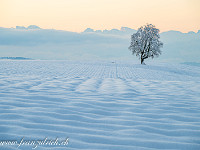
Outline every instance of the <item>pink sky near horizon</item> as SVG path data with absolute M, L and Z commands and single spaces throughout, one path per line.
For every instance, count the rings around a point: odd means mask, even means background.
M 177 30 L 183 32 L 193 31 L 196 32 L 200 29 L 200 0 L 139 0 L 122 0 L 73 0 L 75 1 L 67 0 L 0 0 L 0 27 L 8 27 L 23 26 L 36 25 L 42 28 L 56 29 L 77 32 L 81 32 L 88 28 L 92 28 L 96 30 L 112 29 L 114 28 L 119 29 L 123 26 L 132 28 L 136 29 L 143 25 L 147 23 L 153 24 L 163 32 L 170 30 Z

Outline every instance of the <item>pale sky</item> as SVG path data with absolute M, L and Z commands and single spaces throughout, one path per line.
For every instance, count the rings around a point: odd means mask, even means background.
M 119 29 L 123 26 L 128 27 L 135 29 L 139 28 L 142 25 L 149 23 L 156 25 L 161 31 L 176 30 L 184 32 L 193 31 L 197 32 L 200 28 L 200 0 L 0 0 L 0 27 L 8 27 L 23 26 L 36 25 L 42 28 L 47 29 L 55 29 L 79 32 L 83 31 L 87 28 L 92 28 L 96 30 L 112 29 L 114 28 Z

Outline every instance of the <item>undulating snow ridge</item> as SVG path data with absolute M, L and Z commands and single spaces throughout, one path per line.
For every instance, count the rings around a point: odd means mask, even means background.
M 42 150 L 60 150 L 65 149 L 74 150 L 76 149 L 95 150 L 101 149 L 106 150 L 128 150 L 179 149 L 185 149 L 196 150 L 200 149 L 200 67 L 194 66 L 175 64 L 159 64 L 143 65 L 127 63 L 95 62 L 48 61 L 5 61 L 0 61 L 0 140 L 19 140 L 25 137 L 25 139 L 41 140 L 47 137 L 50 139 L 64 139 L 69 137 L 69 144 L 66 146 L 39 146 L 35 149 Z M 17 145 L 9 146 L 0 146 L 0 149 L 12 150 L 17 148 Z M 32 146 L 21 146 L 18 149 L 32 149 Z

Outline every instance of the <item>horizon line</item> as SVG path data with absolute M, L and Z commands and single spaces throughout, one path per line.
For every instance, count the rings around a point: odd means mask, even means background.
M 137 29 L 134 29 L 130 27 L 123 26 L 122 25 L 120 29 L 117 28 L 107 29 L 102 29 L 104 30 L 98 29 L 97 30 L 89 27 L 84 30 L 84 31 L 79 32 L 75 31 L 71 31 L 63 29 L 49 28 L 41 28 L 40 26 L 36 25 L 29 25 L 26 27 L 27 26 L 22 26 L 18 25 L 14 27 L 4 27 L 0 26 L 0 28 L 14 29 L 18 29 L 16 28 L 19 27 L 18 30 L 41 30 L 39 29 L 48 30 L 52 30 L 63 31 L 77 33 L 83 33 L 88 29 L 94 30 L 93 31 L 89 33 L 95 32 L 93 33 L 98 33 L 95 31 L 101 31 L 101 32 L 105 31 L 109 31 L 114 30 L 122 31 L 121 29 L 123 28 L 127 28 L 137 31 Z M 175 31 L 183 33 L 188 33 L 192 32 L 196 33 L 200 32 L 200 29 L 195 32 L 196 31 L 191 30 L 187 32 L 183 32 L 178 30 L 168 29 L 170 30 L 163 31 L 161 32 L 160 30 L 160 33 L 163 33 L 171 31 Z M 31 26 L 35 26 L 39 28 L 29 28 Z

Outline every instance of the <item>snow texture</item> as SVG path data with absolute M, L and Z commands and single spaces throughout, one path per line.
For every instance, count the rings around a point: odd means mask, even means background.
M 165 149 L 197 150 L 200 149 L 200 67 L 181 64 L 159 64 L 143 65 L 127 63 L 113 62 L 83 62 L 61 61 L 45 61 L 23 60 L 19 61 L 1 60 L 0 63 L 0 140 L 10 139 L 19 140 L 23 137 L 26 139 L 43 139 L 47 137 L 54 140 L 57 136 L 60 140 L 69 137 L 69 144 L 66 146 L 39 146 L 35 149 L 42 150 L 101 150 L 142 150 Z M 18 149 L 16 145 L 10 146 L 0 146 L 0 150 L 32 149 L 32 146 L 21 146 Z

